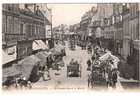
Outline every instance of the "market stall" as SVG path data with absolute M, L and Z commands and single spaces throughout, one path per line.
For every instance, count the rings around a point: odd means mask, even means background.
M 56 60 L 57 58 L 65 56 L 65 47 L 59 44 L 60 45 L 57 45 L 49 51 L 53 54 L 52 55 L 56 56 L 55 57 Z
M 21 74 L 20 70 L 18 68 L 17 64 L 14 64 L 10 67 L 3 68 L 2 73 L 2 79 L 3 85 L 10 77 L 10 81 L 14 81 L 16 77 L 20 76 Z
M 92 78 L 90 80 L 92 83 L 93 81 L 95 85 L 97 82 L 98 86 L 100 84 L 106 84 L 108 87 L 108 83 L 111 86 L 115 86 L 116 82 L 117 82 L 118 72 L 118 62 L 120 61 L 119 58 L 111 54 L 111 52 L 102 48 L 98 48 L 96 47 L 94 51 L 95 60 L 94 58 L 92 66 L 92 72 L 91 76 Z
M 38 72 L 40 65 L 41 60 L 34 55 L 30 55 L 32 56 L 29 56 L 25 58 L 18 62 L 19 69 L 20 69 L 22 76 L 26 77 L 26 79 L 31 80 L 29 81 L 34 82 L 38 80 L 39 79 L 38 74 Z
M 119 60 L 120 62 L 119 58 L 111 54 L 111 52 L 108 52 L 103 55 L 104 56 L 99 57 L 99 60 L 102 61 L 112 60 L 113 61 L 113 65 L 115 65 L 111 67 L 115 68 L 119 68 L 117 67 Z
M 41 66 L 46 66 L 47 64 L 47 59 L 50 55 L 51 53 L 50 52 L 42 51 L 43 52 L 39 52 L 36 54 L 34 55 L 36 56 L 41 60 L 40 63 Z

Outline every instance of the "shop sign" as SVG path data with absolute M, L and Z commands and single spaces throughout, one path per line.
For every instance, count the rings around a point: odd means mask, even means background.
M 7 49 L 7 51 L 8 55 L 12 55 L 16 53 L 16 46 L 14 46 Z

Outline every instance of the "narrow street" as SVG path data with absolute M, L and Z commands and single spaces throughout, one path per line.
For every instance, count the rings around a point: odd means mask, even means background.
M 81 90 L 116 91 L 123 91 L 129 89 L 138 89 L 140 85 L 139 47 L 140 42 L 139 38 L 139 20 L 140 10 L 135 8 L 140 8 L 140 5 L 137 3 L 133 4 L 129 3 L 107 3 L 75 4 L 50 4 L 44 3 L 22 4 L 3 4 L 2 7 L 2 75 L 2 85 L 3 89 L 7 90 L 11 88 L 22 89 L 22 87 L 36 89 L 72 89 Z
M 86 52 L 88 51 L 84 50 L 81 50 L 81 47 L 76 46 L 76 49 L 73 51 L 68 48 L 68 43 L 67 41 L 65 48 L 66 52 L 66 56 L 63 57 L 63 60 L 65 64 L 65 66 L 61 68 L 62 69 L 58 71 L 54 70 L 52 70 L 51 68 L 50 73 L 51 80 L 45 81 L 42 80 L 42 78 L 37 82 L 33 84 L 33 89 L 77 89 L 81 90 L 88 89 L 104 91 L 109 90 L 107 91 L 111 91 L 113 90 L 110 86 L 109 88 L 104 87 L 106 88 L 100 87 L 93 87 L 93 89 L 90 87 L 88 87 L 88 83 L 87 82 L 88 78 L 87 63 L 86 63 L 88 59 L 89 59 L 91 55 Z M 67 66 L 71 60 L 72 58 L 73 60 L 73 58 L 79 62 L 81 66 L 81 77 L 67 77 Z M 114 89 L 115 91 L 117 90 L 122 91 L 123 89 L 120 82 L 118 81 L 116 89 Z M 56 73 L 58 74 L 60 75 L 56 75 Z
M 33 88 L 45 88 L 43 87 L 50 89 L 54 89 L 54 88 L 58 89 L 62 88 L 67 89 L 75 89 L 73 88 L 85 89 L 87 86 L 87 70 L 86 72 L 87 66 L 86 61 L 88 60 L 90 56 L 87 52 L 86 50 L 81 50 L 81 48 L 77 46 L 76 45 L 76 50 L 72 51 L 73 50 L 69 50 L 68 45 L 68 43 L 66 43 L 66 49 L 65 47 L 66 52 L 66 56 L 64 57 L 63 58 L 64 64 L 65 62 L 65 67 L 62 67 L 60 71 L 52 70 L 50 70 L 51 78 L 51 80 L 47 81 L 43 81 L 41 80 L 38 82 L 34 84 L 33 83 Z M 79 62 L 81 66 L 81 77 L 67 77 L 67 66 L 72 58 L 73 58 Z M 57 75 L 56 77 L 55 73 L 60 73 L 60 75 Z

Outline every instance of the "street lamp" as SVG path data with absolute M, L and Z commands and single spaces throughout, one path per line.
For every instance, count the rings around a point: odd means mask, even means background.
M 53 49 L 54 45 L 54 41 L 53 37 L 54 39 L 53 34 L 52 29 L 53 31 L 52 26 L 52 15 L 53 17 L 52 12 L 52 8 L 48 8 L 50 16 L 51 17 L 50 20 L 51 24 L 50 22 L 51 27 L 50 31 L 51 29 L 51 46 Z
M 51 15 L 51 41 L 53 46 L 51 47 L 54 47 L 54 43 L 53 34 L 52 29 L 53 31 L 52 26 L 52 8 L 50 9 Z

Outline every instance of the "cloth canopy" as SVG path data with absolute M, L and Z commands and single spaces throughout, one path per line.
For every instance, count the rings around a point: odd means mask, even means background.
M 32 56 L 29 56 L 25 58 L 18 62 L 18 64 L 20 68 L 22 75 L 26 77 L 28 79 L 30 76 L 32 70 L 35 66 L 36 65 L 39 63 L 40 63 L 41 60 L 34 55 L 30 55 Z M 38 65 L 37 67 L 39 67 Z
M 32 45 L 34 51 L 35 50 L 44 49 L 42 50 L 48 49 L 48 46 L 41 40 L 35 40 L 33 43 L 33 47 Z
M 8 78 L 6 77 L 13 76 L 20 75 L 21 72 L 20 71 L 18 68 L 17 64 L 13 64 L 11 67 L 7 67 L 2 69 L 2 73 L 3 81 L 4 81 Z
M 100 57 L 99 56 L 99 60 L 106 60 L 110 57 L 111 53 L 109 52 L 106 53 Z
M 65 49 L 64 46 L 63 47 L 60 43 L 59 45 L 57 45 L 53 48 L 50 50 L 53 54 L 61 54 L 61 50 L 64 50 Z
M 52 53 L 43 51 L 36 54 L 36 55 L 41 61 L 40 62 L 41 66 L 45 66 L 47 61 L 47 59 L 46 58 Z
M 46 64 L 46 56 L 42 53 L 44 52 L 40 52 L 35 55 L 36 56 L 41 60 L 40 63 L 41 66 L 45 66 Z
M 103 61 L 108 60 L 112 60 L 113 62 L 113 66 L 111 67 L 116 68 L 117 68 L 118 62 L 120 61 L 119 58 L 111 54 L 111 52 L 107 52 L 107 53 L 100 57 L 99 56 L 99 60 Z
M 71 35 L 75 34 L 77 33 L 72 32 L 68 33 Z

